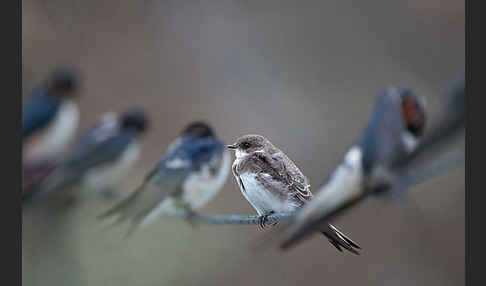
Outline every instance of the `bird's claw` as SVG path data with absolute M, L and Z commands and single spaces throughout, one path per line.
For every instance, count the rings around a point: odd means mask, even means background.
M 274 213 L 275 212 L 271 212 L 260 216 L 258 219 L 258 224 L 261 229 L 264 230 L 268 222 L 268 217 Z M 274 226 L 279 222 L 274 222 L 276 223 L 272 223 L 272 226 Z
M 185 207 L 184 209 L 185 215 L 184 213 L 184 218 L 191 226 L 192 227 L 196 227 L 197 225 L 194 220 L 195 216 L 196 216 L 196 212 L 194 212 L 191 208 L 187 207 Z

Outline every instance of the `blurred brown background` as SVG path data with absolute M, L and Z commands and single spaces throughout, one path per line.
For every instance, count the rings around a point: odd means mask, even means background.
M 425 95 L 432 119 L 443 102 L 441 96 L 464 71 L 464 1 L 455 0 L 403 1 L 367 0 L 287 1 L 282 0 L 232 1 L 23 0 L 23 86 L 25 94 L 58 65 L 73 64 L 84 73 L 84 86 L 81 100 L 81 132 L 105 111 L 120 111 L 136 102 L 147 108 L 152 120 L 151 129 L 144 139 L 142 157 L 133 172 L 119 187 L 122 194 L 129 192 L 165 151 L 168 144 L 186 124 L 195 119 L 203 119 L 212 124 L 220 137 L 228 143 L 244 133 L 263 133 L 296 162 L 316 189 L 337 165 L 360 131 L 371 110 L 376 94 L 390 84 L 410 87 Z M 124 227 L 102 232 L 94 217 L 112 203 L 92 197 L 79 201 L 62 212 L 56 212 L 55 205 L 23 209 L 23 285 L 376 285 L 464 285 L 464 170 L 462 166 L 453 171 L 413 188 L 401 207 L 394 202 L 380 200 L 363 205 L 334 222 L 365 249 L 360 257 L 339 253 L 321 237 L 317 236 L 287 253 L 272 249 L 258 254 L 249 248 L 263 234 L 254 226 L 201 226 L 193 228 L 183 222 L 163 218 L 130 239 L 123 240 Z M 221 194 L 204 209 L 205 214 L 255 214 L 230 176 Z

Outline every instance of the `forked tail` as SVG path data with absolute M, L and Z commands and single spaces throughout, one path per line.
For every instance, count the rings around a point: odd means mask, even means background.
M 362 248 L 361 247 L 345 235 L 335 227 L 329 223 L 325 228 L 326 229 L 321 229 L 321 233 L 325 235 L 333 246 L 335 246 L 338 250 L 342 252 L 342 248 L 343 248 L 349 251 L 354 254 L 359 255 L 359 254 L 358 250 Z

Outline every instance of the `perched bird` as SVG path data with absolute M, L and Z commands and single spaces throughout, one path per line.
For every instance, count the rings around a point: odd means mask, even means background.
M 268 215 L 275 213 L 284 213 L 293 212 L 304 206 L 307 202 L 311 201 L 312 197 L 311 188 L 307 179 L 293 162 L 280 150 L 264 137 L 259 135 L 247 135 L 237 139 L 236 143 L 228 146 L 229 149 L 234 149 L 236 158 L 232 166 L 233 174 L 240 188 L 241 193 L 255 209 L 260 217 L 260 225 L 264 228 Z M 356 249 L 360 249 L 360 247 L 331 224 L 327 224 L 319 229 L 340 252 L 344 248 L 355 254 L 359 254 Z
M 426 121 L 425 104 L 424 98 L 408 89 L 391 87 L 387 89 L 378 96 L 372 115 L 357 143 L 352 146 L 346 154 L 343 162 L 333 173 L 313 200 L 298 212 L 288 229 L 288 236 L 282 244 L 282 248 L 286 249 L 292 246 L 297 242 L 316 231 L 320 230 L 320 226 L 327 223 L 329 216 L 343 210 L 370 193 L 385 193 L 396 181 L 396 175 L 395 165 L 415 151 L 423 135 Z
M 57 154 L 65 148 L 74 135 L 79 121 L 79 113 L 77 105 L 74 100 L 78 86 L 76 75 L 72 71 L 64 70 L 57 70 L 53 74 L 43 85 L 31 91 L 23 107 L 22 118 L 22 135 L 24 146 L 23 156 L 27 159 L 35 159 L 47 157 Z
M 133 108 L 119 116 L 113 113 L 109 113 L 103 116 L 101 120 L 79 137 L 73 150 L 64 154 L 55 162 L 48 161 L 44 164 L 31 168 L 41 173 L 41 179 L 33 187 L 31 182 L 30 188 L 24 191 L 24 200 L 42 198 L 73 184 L 80 182 L 82 186 L 101 192 L 108 190 L 116 184 L 122 177 L 126 175 L 138 158 L 140 152 L 139 137 L 146 129 L 148 120 L 146 114 L 138 108 Z M 30 176 L 35 179 L 36 172 L 32 171 Z
M 142 184 L 125 199 L 120 202 L 99 217 L 112 225 L 131 218 L 131 225 L 127 234 L 133 233 L 140 226 L 146 226 L 160 215 L 183 210 L 188 217 L 196 210 L 202 207 L 214 197 L 224 185 L 230 169 L 230 153 L 225 149 L 223 144 L 215 135 L 212 130 L 207 124 L 200 122 L 194 122 L 185 128 L 180 136 L 171 143 L 167 152 L 145 178 Z

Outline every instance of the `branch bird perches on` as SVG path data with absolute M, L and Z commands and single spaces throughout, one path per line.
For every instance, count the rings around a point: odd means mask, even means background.
M 202 214 L 194 213 L 188 216 L 185 212 L 178 212 L 176 213 L 166 214 L 165 217 L 180 219 L 188 220 L 195 223 L 201 223 L 217 225 L 226 225 L 230 224 L 237 225 L 258 225 L 260 222 L 260 216 L 230 215 L 206 215 Z M 291 213 L 281 213 L 277 214 L 272 214 L 267 217 L 267 222 L 270 224 L 275 224 L 281 221 L 290 219 L 294 215 Z

